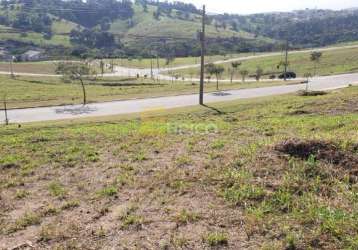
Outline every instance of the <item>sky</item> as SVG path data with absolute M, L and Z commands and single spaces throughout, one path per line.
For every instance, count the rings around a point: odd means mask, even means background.
M 332 9 L 337 10 L 341 9 L 354 7 L 358 7 L 358 0 L 180 0 L 183 2 L 192 3 L 199 7 L 204 4 L 207 6 L 208 12 L 220 13 L 243 14 L 248 14 L 265 12 L 280 11 L 288 11 L 309 8 Z

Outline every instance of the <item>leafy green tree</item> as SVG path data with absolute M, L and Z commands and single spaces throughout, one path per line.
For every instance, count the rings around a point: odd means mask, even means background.
M 264 71 L 263 70 L 261 67 L 257 67 L 255 76 L 256 80 L 256 81 L 260 81 L 260 80 L 262 76 Z
M 317 65 L 318 65 L 323 54 L 321 53 L 323 52 L 315 51 L 310 54 L 310 59 L 314 64 L 314 75 L 317 75 Z
M 242 82 L 245 82 L 246 77 L 248 76 L 249 72 L 249 71 L 244 69 L 240 71 L 240 74 L 242 78 Z
M 236 21 L 232 21 L 231 24 L 232 30 L 237 31 L 238 31 L 238 25 Z
M 101 20 L 100 25 L 101 31 L 107 31 L 110 29 L 111 23 L 110 25 L 111 21 L 110 18 L 106 17 L 105 17 Z
M 231 65 L 232 68 L 230 74 L 231 72 L 230 77 L 230 81 L 232 84 L 234 75 L 236 73 L 238 69 L 242 64 L 241 62 L 232 62 Z
M 83 94 L 83 105 L 87 105 L 87 95 L 84 81 L 93 79 L 96 73 L 87 63 L 79 62 L 61 62 L 57 64 L 56 72 L 57 74 L 61 74 L 63 77 L 63 79 L 68 79 L 72 81 L 79 81 L 81 85 Z
M 216 89 L 219 90 L 219 80 L 220 76 L 224 73 L 225 70 L 223 66 L 219 65 L 216 65 L 212 63 L 207 65 L 206 66 L 206 72 L 210 74 L 208 75 L 215 75 L 217 80 Z

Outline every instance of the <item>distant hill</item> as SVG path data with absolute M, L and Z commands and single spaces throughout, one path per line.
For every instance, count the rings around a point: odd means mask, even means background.
M 9 0 L 0 2 L 0 48 L 12 54 L 20 54 L 29 49 L 42 49 L 48 56 L 57 57 L 69 56 L 92 57 L 139 57 L 158 56 L 166 57 L 200 55 L 198 32 L 201 28 L 201 12 L 194 5 L 178 2 L 173 3 L 144 0 L 137 0 L 133 2 L 126 0 L 89 0 L 85 1 L 73 0 Z M 220 54 L 255 51 L 267 51 L 276 50 L 281 47 L 283 41 L 287 38 L 293 47 L 308 47 L 325 45 L 341 42 L 358 40 L 358 10 L 354 9 L 341 11 L 319 10 L 306 10 L 287 13 L 276 13 L 248 15 L 209 15 L 207 19 L 207 54 Z
M 198 10 L 194 13 L 173 9 L 169 12 L 163 12 L 155 19 L 159 6 L 148 5 L 145 10 L 141 4 L 136 4 L 133 6 L 134 12 L 133 17 L 129 20 L 117 20 L 111 24 L 110 32 L 118 36 L 126 48 L 130 48 L 131 54 L 137 54 L 144 50 L 149 52 L 153 50 L 163 55 L 175 55 L 179 56 L 198 55 L 200 52 L 198 38 L 198 33 L 201 29 L 201 16 L 197 14 Z M 231 27 L 218 27 L 208 23 L 206 32 L 208 44 L 208 54 L 217 54 L 243 51 L 258 50 L 271 50 L 275 45 L 275 41 L 261 36 L 257 37 L 253 34 L 242 30 L 232 30 Z
M 358 40 L 358 8 L 352 8 L 345 10 L 337 11 L 316 9 L 312 10 L 308 9 L 290 12 L 257 14 L 244 16 L 234 15 L 217 15 L 215 18 L 218 22 L 231 24 L 238 27 L 241 30 L 263 36 L 269 37 L 276 40 L 284 40 L 288 39 L 291 44 L 296 47 L 310 47 L 323 46 L 336 43 L 354 41 Z
M 133 3 L 129 1 L 101 0 L 92 0 L 88 2 L 56 0 L 12 0 L 1 2 L 0 15 L 0 44 L 15 53 L 22 52 L 30 48 L 44 48 L 52 57 L 57 54 L 71 56 L 126 56 L 130 57 L 139 56 L 145 57 L 155 55 L 171 57 L 180 56 L 199 55 L 200 51 L 198 39 L 198 32 L 201 27 L 201 20 L 200 11 L 190 4 L 175 2 L 174 4 L 140 0 Z M 243 30 L 234 30 L 229 27 L 214 26 L 210 17 L 207 27 L 207 40 L 208 46 L 207 50 L 209 54 L 219 54 L 257 50 L 271 50 L 275 48 L 275 40 L 266 37 L 256 36 Z

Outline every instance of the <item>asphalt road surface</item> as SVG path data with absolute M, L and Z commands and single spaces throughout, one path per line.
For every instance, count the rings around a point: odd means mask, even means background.
M 119 101 L 89 104 L 85 106 L 79 105 L 61 106 L 21 109 L 8 110 L 8 117 L 11 123 L 24 123 L 31 122 L 50 121 L 66 119 L 74 119 L 88 117 L 96 117 L 114 115 L 137 113 L 145 112 L 149 110 L 161 109 L 161 110 L 181 107 L 194 106 L 198 104 L 198 94 L 191 95 L 169 96 L 165 97 Z M 213 93 L 206 93 L 203 101 L 207 104 L 218 102 L 229 101 L 240 99 L 254 98 L 291 93 L 307 88 L 305 84 L 296 84 L 294 85 L 288 85 L 249 89 L 235 90 Z M 358 85 L 358 73 L 354 74 L 348 74 L 315 78 L 310 81 L 309 86 L 309 90 L 329 90 L 347 87 L 349 84 Z M 4 112 L 0 112 L 0 121 L 4 124 L 5 117 Z
M 200 67 L 200 64 L 188 64 L 190 65 L 185 65 L 173 67 L 164 67 L 159 69 L 155 68 L 152 69 L 148 68 L 143 69 L 137 68 L 132 68 L 117 66 L 115 68 L 115 73 L 109 73 L 104 75 L 109 76 L 132 77 L 136 77 L 138 75 L 141 77 L 146 76 L 150 77 L 152 73 L 154 75 L 152 76 L 161 80 L 168 80 L 168 81 L 172 80 L 172 76 L 167 75 L 170 72 L 174 72 L 180 70 Z M 219 60 L 212 63 L 216 64 L 220 64 L 229 63 L 237 61 L 245 61 L 259 58 L 263 58 L 275 56 L 280 56 L 282 52 L 271 52 L 269 53 L 260 53 L 255 55 L 233 58 L 225 60 Z M 320 52 L 335 50 L 354 48 L 358 48 L 358 45 L 346 45 L 348 46 L 335 47 L 331 47 L 311 49 L 292 51 L 288 52 L 291 54 L 298 54 L 307 53 L 313 51 L 322 51 Z M 194 79 L 185 78 L 184 81 L 198 81 L 199 79 L 192 78 Z M 231 80 L 220 80 L 220 82 L 228 82 Z M 255 81 L 252 78 L 251 81 Z

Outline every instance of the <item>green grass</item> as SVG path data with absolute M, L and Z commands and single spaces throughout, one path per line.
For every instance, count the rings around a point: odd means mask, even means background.
M 201 15 L 191 14 L 188 20 L 182 20 L 176 17 L 176 11 L 173 11 L 170 17 L 161 14 L 159 21 L 153 18 L 153 14 L 157 7 L 153 6 L 148 6 L 148 12 L 144 12 L 142 7 L 138 5 L 134 5 L 134 16 L 132 19 L 133 24 L 130 28 L 127 21 L 116 20 L 111 26 L 110 31 L 116 34 L 136 35 L 147 36 L 171 36 L 185 38 L 195 39 L 197 32 L 201 27 Z M 223 30 L 222 28 L 217 31 L 213 25 L 207 25 L 207 37 L 227 37 L 238 36 L 248 38 L 253 38 L 253 35 L 243 31 L 239 32 L 235 32 L 229 29 Z M 126 37 L 123 42 L 131 42 L 131 37 Z
M 129 28 L 128 25 L 128 21 L 116 20 L 111 26 L 110 31 L 116 34 L 120 34 L 125 36 L 123 42 L 135 47 L 139 43 L 145 43 L 148 41 L 141 39 L 130 38 L 125 35 L 156 36 L 170 36 L 194 39 L 197 32 L 200 28 L 200 16 L 192 14 L 190 17 L 191 21 L 186 20 L 182 20 L 175 18 L 175 11 L 173 11 L 173 17 L 164 17 L 163 15 L 159 21 L 153 18 L 153 13 L 157 8 L 149 5 L 147 13 L 143 11 L 142 7 L 134 4 L 135 14 L 133 18 L 133 27 Z M 243 32 L 235 32 L 228 29 L 226 30 L 221 29 L 216 30 L 212 24 L 207 27 L 207 33 L 208 37 L 227 37 L 238 36 L 248 38 L 253 38 L 253 35 Z M 115 64 L 126 67 L 150 68 L 150 59 L 143 59 L 134 58 L 130 59 L 119 59 L 115 60 Z M 196 64 L 200 63 L 200 59 L 197 57 L 186 57 L 184 58 L 176 58 L 167 65 L 165 58 L 160 58 L 159 63 L 160 67 L 169 67 L 191 64 Z M 207 61 L 214 61 L 232 58 L 246 55 L 246 52 L 241 54 L 208 56 Z M 157 68 L 157 61 L 153 60 L 154 68 Z
M 228 243 L 228 238 L 227 234 L 218 232 L 213 232 L 215 233 L 210 233 L 204 237 L 205 240 L 208 244 L 209 245 L 213 247 L 216 246 L 223 245 L 227 245 Z
M 41 219 L 37 214 L 31 213 L 25 213 L 23 216 L 17 219 L 12 227 L 7 230 L 9 230 L 8 233 L 12 233 L 17 231 L 22 230 L 29 226 L 41 224 Z
M 162 58 L 159 58 L 159 68 L 174 67 L 188 65 L 193 65 L 200 64 L 200 57 L 177 57 L 168 63 L 166 59 Z M 147 69 L 151 67 L 151 60 L 147 58 L 126 58 L 122 59 L 114 59 L 114 63 L 119 66 L 133 68 L 145 68 Z M 227 60 L 232 58 L 236 58 L 253 55 L 252 53 L 241 53 L 239 54 L 217 55 L 206 56 L 206 63 L 213 62 L 220 60 Z M 155 57 L 153 60 L 153 69 L 157 69 L 158 60 Z M 194 67 L 193 72 L 197 71 Z M 107 62 L 109 63 L 111 60 L 108 59 Z
M 179 39 L 185 38 L 186 39 L 197 40 L 197 31 L 201 29 L 201 16 L 196 14 L 191 14 L 188 20 L 179 19 L 176 15 L 176 11 L 172 12 L 171 16 L 161 15 L 158 21 L 153 18 L 153 13 L 157 8 L 154 6 L 148 6 L 148 12 L 144 12 L 142 7 L 138 5 L 134 5 L 134 16 L 132 19 L 132 25 L 129 26 L 128 21 L 118 20 L 111 25 L 110 32 L 123 36 L 122 41 L 124 44 L 133 48 L 141 48 L 148 43 L 148 39 L 141 38 L 141 36 L 156 36 L 173 37 Z M 254 35 L 243 31 L 236 32 L 229 28 L 225 29 L 221 28 L 217 30 L 214 25 L 207 25 L 206 33 L 208 38 L 227 38 L 236 37 L 253 40 L 258 43 L 273 43 L 272 39 L 261 37 L 254 37 Z M 135 36 L 140 36 L 139 38 Z
M 52 30 L 54 34 L 68 34 L 74 29 L 77 27 L 77 24 L 73 23 L 74 22 L 68 21 L 63 19 L 61 20 L 54 18 L 52 26 Z
M 44 39 L 43 34 L 31 31 L 23 32 L 21 33 L 17 32 L 13 32 L 14 30 L 10 27 L 1 25 L 1 28 L 8 30 L 12 32 L 7 33 L 5 32 L 0 34 L 0 39 L 4 40 L 8 39 L 27 43 L 31 43 L 41 47 L 50 45 L 70 47 L 71 46 L 68 34 L 69 34 L 71 30 L 77 26 L 77 25 L 69 21 L 63 20 L 58 20 L 55 16 L 50 15 L 53 19 L 52 30 L 54 34 L 50 39 Z M 10 11 L 9 14 L 14 16 L 16 15 L 16 11 Z
M 115 196 L 118 192 L 118 189 L 116 187 L 112 186 L 104 188 L 100 191 L 99 192 L 100 195 L 106 197 L 106 196 L 109 197 Z
M 181 212 L 176 215 L 174 219 L 177 223 L 184 224 L 188 224 L 198 222 L 196 221 L 200 220 L 200 215 L 194 212 L 188 211 L 185 209 L 184 208 Z
M 15 75 L 17 72 L 21 73 L 42 74 L 47 74 L 54 75 L 55 73 L 56 67 L 56 63 L 52 62 L 45 61 L 41 62 L 25 62 L 13 63 L 13 71 Z M 10 73 L 11 71 L 10 64 L 6 62 L 0 62 L 0 71 L 6 72 Z
M 327 51 L 322 51 L 323 54 L 321 60 L 317 66 L 317 75 L 329 75 L 345 73 L 358 72 L 358 48 L 338 48 L 338 49 Z M 280 71 L 277 67 L 279 62 L 284 60 L 284 54 L 280 56 L 270 56 L 261 58 L 257 58 L 243 61 L 238 71 L 244 70 L 248 70 L 250 75 L 255 75 L 257 67 L 261 67 L 266 75 L 263 77 L 267 78 L 272 74 L 278 75 L 283 71 L 282 67 Z M 306 73 L 310 73 L 314 76 L 314 64 L 310 59 L 310 52 L 294 52 L 289 55 L 289 66 L 288 70 L 296 72 L 301 78 Z M 190 76 L 190 74 L 197 76 L 199 73 L 198 69 L 193 70 L 186 69 L 175 71 L 180 75 Z M 228 79 L 230 74 L 228 70 L 232 67 L 230 63 L 223 64 L 225 72 L 221 78 Z M 235 76 L 236 79 L 241 79 L 239 72 Z
M 64 198 L 66 196 L 67 192 L 63 185 L 61 183 L 55 182 L 53 182 L 49 184 L 48 188 L 51 195 L 58 198 Z
M 139 5 L 133 4 L 134 14 L 130 20 L 124 20 L 118 19 L 111 22 L 109 31 L 118 37 L 122 44 L 132 49 L 141 49 L 146 48 L 149 42 L 157 43 L 160 42 L 156 37 L 173 37 L 173 39 L 183 39 L 186 41 L 197 41 L 197 31 L 201 29 L 201 14 L 189 14 L 188 18 L 184 20 L 184 18 L 177 15 L 177 11 L 173 10 L 170 16 L 165 15 L 161 15 L 159 20 L 154 19 L 153 14 L 157 7 L 148 5 L 148 12 L 144 12 L 143 8 Z M 0 39 L 5 40 L 9 39 L 22 42 L 32 43 L 40 47 L 52 45 L 61 45 L 67 47 L 72 47 L 69 36 L 70 31 L 79 27 L 84 28 L 79 25 L 70 21 L 65 20 L 51 14 L 49 14 L 53 21 L 52 28 L 54 36 L 48 40 L 44 39 L 42 34 L 30 31 L 24 32 L 21 34 L 15 32 L 3 33 L 0 35 Z M 207 38 L 228 38 L 235 37 L 247 40 L 253 44 L 271 44 L 274 42 L 272 39 L 260 36 L 256 38 L 253 34 L 243 31 L 233 31 L 229 26 L 225 29 L 221 28 L 216 29 L 214 25 L 207 25 Z M 9 10 L 9 14 L 12 20 L 18 12 L 17 10 Z M 0 10 L 1 15 L 7 15 L 4 10 Z M 10 26 L 5 28 L 11 30 Z M 145 37 L 154 37 L 153 39 Z M 96 28 L 100 28 L 98 24 Z
M 115 242 L 117 248 L 129 248 L 135 244 L 139 248 L 158 248 L 158 242 L 173 249 L 180 246 L 192 249 L 201 249 L 209 247 L 226 247 L 239 250 L 243 245 L 258 249 L 357 249 L 358 237 L 358 191 L 355 166 L 347 167 L 357 158 L 358 128 L 358 87 L 351 87 L 346 89 L 333 91 L 323 96 L 300 96 L 296 94 L 212 104 L 211 108 L 195 107 L 153 113 L 145 119 L 135 116 L 120 116 L 80 120 L 25 124 L 20 127 L 13 125 L 0 127 L 0 188 L 2 202 L 0 208 L 1 238 L 9 242 L 23 242 L 23 235 L 30 235 L 43 241 L 33 241 L 35 248 L 54 248 L 65 245 L 79 248 L 90 245 L 94 248 L 113 247 L 113 230 L 121 236 L 119 241 Z M 308 142 L 314 140 L 336 145 L 328 155 L 343 155 L 343 160 L 337 162 L 321 159 L 315 155 L 300 158 L 277 151 L 276 146 L 292 138 Z M 191 129 L 191 124 L 215 125 L 217 130 L 203 134 Z M 168 124 L 187 125 L 179 134 L 168 128 Z M 58 190 L 66 190 L 66 200 L 57 198 Z M 30 195 L 20 195 L 20 199 L 14 199 L 19 190 L 26 190 Z M 137 155 L 145 155 L 145 159 L 140 159 Z
M 56 35 L 56 34 L 51 37 L 51 39 L 44 39 L 43 35 L 39 33 L 33 32 L 29 32 L 23 33 L 26 35 L 25 36 L 21 34 L 17 33 L 9 32 L 11 33 L 2 33 L 0 34 L 0 38 L 1 40 L 5 40 L 9 39 L 27 43 L 32 43 L 39 46 L 52 45 L 61 45 L 67 47 L 71 46 L 70 45 L 70 41 L 68 36 L 64 35 Z
M 4 93 L 6 93 L 9 108 L 17 108 L 53 105 L 74 104 L 78 104 L 82 102 L 82 91 L 79 83 L 65 83 L 58 77 L 30 77 L 20 76 L 13 80 L 8 76 L 0 76 L 0 87 Z M 182 94 L 190 94 L 198 92 L 198 85 L 187 82 L 177 81 L 176 83 L 168 82 L 164 82 L 156 83 L 149 79 L 104 78 L 94 81 L 86 82 L 87 93 L 89 102 L 94 102 L 118 100 L 163 96 Z M 238 83 L 229 84 L 231 83 L 220 84 L 221 91 L 222 90 L 261 87 L 286 84 L 282 82 Z M 34 69 L 39 69 L 48 67 L 48 71 L 52 66 L 47 64 L 35 63 L 30 65 Z M 216 85 L 213 80 L 210 84 L 206 84 L 205 91 L 216 91 Z M 21 64 L 22 66 L 27 67 L 27 64 Z

